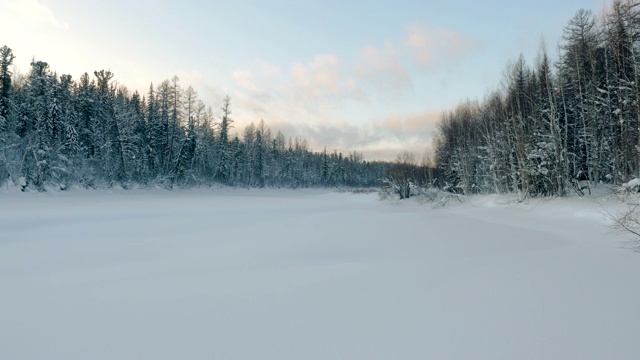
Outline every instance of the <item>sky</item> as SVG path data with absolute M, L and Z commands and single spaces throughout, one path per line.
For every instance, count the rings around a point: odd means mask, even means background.
M 192 86 L 202 100 L 219 115 L 223 97 L 230 96 L 235 131 L 241 134 L 246 125 L 264 120 L 273 132 L 281 131 L 288 137 L 306 138 L 312 150 L 359 151 L 368 160 L 391 160 L 404 149 L 421 154 L 428 152 L 441 115 L 466 99 L 481 100 L 489 92 L 499 87 L 507 65 L 521 54 L 533 65 L 543 38 L 551 55 L 555 54 L 565 26 L 580 8 L 599 14 L 609 2 L 602 0 L 498 0 L 472 1 L 388 0 L 243 0 L 227 1 L 109 0 L 0 0 L 0 43 L 13 49 L 17 71 L 27 73 L 32 59 L 46 61 L 57 74 L 70 74 L 76 79 L 85 72 L 104 69 L 112 71 L 119 84 L 146 95 L 150 86 L 177 75 L 183 87 Z

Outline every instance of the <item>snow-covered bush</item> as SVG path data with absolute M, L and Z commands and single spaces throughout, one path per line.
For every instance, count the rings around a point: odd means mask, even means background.
M 448 191 L 444 191 L 435 187 L 419 187 L 411 184 L 410 189 L 411 198 L 415 199 L 419 203 L 423 204 L 427 203 L 432 204 L 433 208 L 443 207 L 452 203 L 462 203 L 465 199 L 464 195 L 453 193 Z M 381 200 L 398 200 L 402 199 L 392 187 L 384 187 L 379 190 L 379 195 Z
M 23 177 L 19 177 L 18 180 L 18 185 L 20 186 L 20 190 L 24 192 L 27 185 L 26 179 Z
M 405 178 L 400 178 L 388 177 L 382 180 L 383 185 L 381 191 L 385 197 L 389 197 L 391 195 L 399 197 L 399 199 L 403 199 L 408 198 L 412 196 L 412 188 L 415 187 L 410 180 Z
M 630 196 L 634 196 L 640 193 L 640 178 L 634 178 L 628 182 L 623 184 L 615 189 L 617 194 L 619 198 L 624 199 Z

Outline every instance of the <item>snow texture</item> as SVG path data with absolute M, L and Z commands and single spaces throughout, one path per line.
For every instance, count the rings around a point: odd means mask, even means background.
M 639 255 L 620 246 L 623 235 L 610 233 L 606 220 L 588 199 L 541 200 L 522 206 L 498 196 L 477 197 L 466 203 L 437 209 L 408 202 L 397 204 L 379 201 L 376 194 L 350 194 L 325 191 L 223 190 L 211 191 L 72 191 L 46 194 L 7 192 L 0 195 L 0 359 L 545 359 L 635 359 L 640 355 Z

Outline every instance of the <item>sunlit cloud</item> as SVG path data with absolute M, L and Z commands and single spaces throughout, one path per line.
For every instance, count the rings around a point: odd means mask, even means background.
M 329 120 L 324 122 L 274 122 L 269 124 L 276 131 L 281 131 L 288 136 L 306 138 L 311 149 L 315 151 L 321 151 L 325 149 L 330 152 L 336 151 L 345 154 L 355 151 L 366 155 L 368 149 L 374 149 L 375 145 L 383 141 L 383 134 L 376 131 L 376 129 L 367 124 L 356 125 L 350 121 L 340 120 Z M 377 159 L 368 156 L 368 160 Z
M 403 151 L 408 151 L 416 153 L 420 156 L 430 149 L 432 140 L 437 131 L 437 125 L 441 119 L 444 111 L 440 109 L 432 109 L 421 112 L 418 112 L 389 115 L 372 123 L 376 133 L 376 138 L 381 140 L 371 142 L 362 147 L 362 151 L 366 158 L 391 160 L 395 159 L 396 155 Z
M 258 92 L 258 87 L 253 83 L 252 79 L 252 75 L 250 70 L 235 70 L 232 75 L 237 85 L 241 88 L 247 90 L 251 92 Z
M 317 118 L 338 107 L 345 102 L 352 101 L 361 101 L 367 98 L 338 56 L 330 54 L 316 55 L 309 63 L 295 63 L 290 65 L 287 72 L 282 72 L 280 67 L 261 61 L 253 70 L 249 70 L 251 77 L 246 73 L 235 73 L 234 77 L 239 88 L 246 93 L 253 93 L 254 100 L 263 103 L 270 102 L 272 106 L 280 108 L 274 110 L 276 121 L 285 116 L 290 120 Z M 259 92 L 250 85 L 256 85 Z M 257 73 L 261 76 L 253 76 Z
M 36 0 L 3 0 L 0 4 L 0 11 L 1 17 L 0 26 L 10 28 L 14 31 L 16 28 L 23 28 L 26 26 L 31 28 L 38 27 L 48 27 L 52 26 L 59 29 L 69 30 L 69 23 L 58 19 L 50 8 Z M 17 27 L 14 25 L 21 25 Z
M 39 60 L 41 55 L 59 55 L 70 52 L 71 46 L 66 40 L 70 35 L 70 25 L 66 22 L 59 19 L 49 7 L 35 0 L 2 0 L 0 4 L 0 33 L 2 37 L 0 46 L 6 45 L 13 49 L 14 53 L 18 57 L 14 64 L 18 66 L 21 71 L 27 71 L 30 60 L 34 56 Z
M 232 75 L 236 85 L 236 99 L 242 110 L 236 115 L 240 126 L 263 119 L 276 131 L 280 130 L 288 136 L 306 138 L 312 149 L 319 150 L 326 146 L 329 151 L 336 150 L 345 153 L 355 150 L 363 153 L 365 158 L 392 160 L 404 149 L 421 154 L 428 148 L 442 115 L 442 110 L 436 109 L 406 113 L 391 113 L 376 119 L 350 113 L 344 109 L 351 105 L 364 106 L 374 99 L 400 97 L 413 90 L 412 75 L 409 70 L 414 64 L 413 71 L 423 71 L 448 59 L 463 56 L 468 50 L 468 41 L 454 32 L 438 29 L 429 33 L 415 26 L 408 32 L 407 37 L 395 43 L 387 42 L 379 46 L 365 46 L 350 63 L 333 54 L 320 54 L 307 63 L 298 62 L 290 65 L 287 72 L 281 72 L 282 67 L 269 64 L 265 61 L 256 62 L 251 68 L 234 71 Z M 256 95 L 262 89 L 269 89 L 270 102 Z
M 338 94 L 341 88 L 340 78 L 338 72 L 340 61 L 336 55 L 325 54 L 316 56 L 314 60 L 308 64 L 295 64 L 291 70 L 291 77 L 296 91 L 309 98 L 314 99 L 334 96 Z
M 258 71 L 261 76 L 265 78 L 275 78 L 281 76 L 282 72 L 281 67 L 270 63 L 261 59 L 256 60 L 257 64 Z
M 443 110 L 434 109 L 421 112 L 390 115 L 381 119 L 356 125 L 354 122 L 345 120 L 327 120 L 320 122 L 299 122 L 277 121 L 269 124 L 275 129 L 294 137 L 299 136 L 308 138 L 310 147 L 316 150 L 321 150 L 324 146 L 330 151 L 336 150 L 345 154 L 355 150 L 362 153 L 367 160 L 392 160 L 401 152 L 406 150 L 421 155 L 429 149 L 431 141 L 437 130 L 437 124 L 443 115 Z
M 353 58 L 337 53 L 320 53 L 315 56 L 288 63 L 275 63 L 260 59 L 233 69 L 226 69 L 216 76 L 196 68 L 170 66 L 152 61 L 148 57 L 122 56 L 131 52 L 130 44 L 116 42 L 105 44 L 92 42 L 90 34 L 79 34 L 72 24 L 56 15 L 55 5 L 47 6 L 36 0 L 0 1 L 0 32 L 22 61 L 32 56 L 51 63 L 53 70 L 78 76 L 86 71 L 90 74 L 103 68 L 114 72 L 116 82 L 147 95 L 151 81 L 156 86 L 162 81 L 178 75 L 182 87 L 193 86 L 207 105 L 211 105 L 217 115 L 224 95 L 231 95 L 235 131 L 240 133 L 248 123 L 264 120 L 276 131 L 281 129 L 287 136 L 306 138 L 312 150 L 320 150 L 326 146 L 329 151 L 336 150 L 345 153 L 354 150 L 360 151 L 369 159 L 393 159 L 397 153 L 405 149 L 417 151 L 425 147 L 433 133 L 438 111 L 403 114 L 401 110 L 395 115 L 382 113 L 379 119 L 370 118 L 358 108 L 389 98 L 394 102 L 414 90 L 416 74 L 449 59 L 463 56 L 469 51 L 470 41 L 453 31 L 438 28 L 426 30 L 417 26 L 407 28 L 406 36 L 390 41 L 362 45 Z
M 413 89 L 413 83 L 408 72 L 402 64 L 396 46 L 388 42 L 380 49 L 373 46 L 368 46 L 363 49 L 358 63 L 356 64 L 355 69 L 358 79 L 365 84 L 373 86 L 376 91 L 386 95 L 401 93 Z
M 179 78 L 181 83 L 186 87 L 190 85 L 199 85 L 205 82 L 205 77 L 203 73 L 197 70 L 190 70 L 178 68 L 175 75 Z
M 416 62 L 424 67 L 432 67 L 441 65 L 445 62 L 458 59 L 467 53 L 473 46 L 472 40 L 452 30 L 440 27 L 436 27 L 428 30 L 418 25 L 413 25 L 408 28 L 408 32 L 405 44 L 410 50 Z
M 380 121 L 376 122 L 376 126 L 382 129 L 390 136 L 399 140 L 413 138 L 424 140 L 432 137 L 437 128 L 437 124 L 441 121 L 443 115 L 443 111 L 439 109 L 431 109 L 422 112 L 403 114 L 393 114 L 386 117 Z

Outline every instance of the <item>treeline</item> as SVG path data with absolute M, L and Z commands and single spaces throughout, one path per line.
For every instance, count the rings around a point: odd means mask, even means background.
M 507 69 L 502 88 L 490 94 L 481 102 L 465 102 L 445 115 L 439 126 L 439 135 L 435 142 L 435 149 L 439 181 L 442 186 L 459 193 L 499 193 L 516 192 L 524 196 L 561 196 L 574 191 L 581 193 L 600 183 L 618 184 L 640 176 L 640 56 L 640 5 L 630 1 L 615 1 L 606 12 L 597 17 L 589 11 L 579 10 L 565 28 L 557 62 L 551 63 L 543 44 L 534 65 L 527 65 L 522 56 Z
M 131 93 L 126 87 L 117 85 L 111 71 L 95 71 L 92 78 L 86 73 L 76 81 L 69 75 L 56 75 L 44 61 L 33 61 L 27 75 L 16 75 L 11 72 L 14 55 L 9 47 L 5 46 L 0 49 L 0 185 L 9 182 L 40 191 L 51 185 L 63 189 L 73 185 L 95 187 L 160 185 L 164 187 L 221 184 L 229 186 L 264 187 L 377 186 L 389 164 L 364 161 L 356 151 L 345 156 L 336 152 L 312 152 L 304 139 L 288 139 L 280 132 L 274 135 L 263 121 L 248 126 L 238 135 L 232 134 L 231 104 L 228 96 L 223 102 L 220 112 L 216 113 L 201 101 L 192 87 L 182 88 L 177 77 L 164 81 L 156 87 L 151 85 L 147 94 Z

